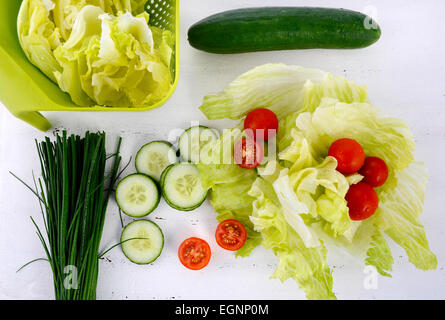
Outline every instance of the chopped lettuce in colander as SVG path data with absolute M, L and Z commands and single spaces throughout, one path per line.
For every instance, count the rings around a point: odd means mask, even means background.
M 45 75 L 58 84 L 61 89 L 69 94 L 74 102 L 80 106 L 87 106 L 101 105 L 113 107 L 144 107 L 152 105 L 162 99 L 173 85 L 170 67 L 173 51 L 173 37 L 170 31 L 148 26 L 149 16 L 143 9 L 144 1 L 126 0 L 24 0 L 19 13 L 18 22 L 18 34 L 21 45 L 29 60 L 41 70 Z

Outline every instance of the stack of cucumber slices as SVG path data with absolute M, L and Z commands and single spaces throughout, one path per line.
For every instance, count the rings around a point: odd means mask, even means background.
M 199 162 L 203 148 L 208 144 L 218 139 L 218 135 L 215 130 L 202 126 L 194 126 L 184 131 L 178 141 L 179 158 L 174 146 L 166 141 L 152 141 L 141 147 L 136 156 L 135 165 L 137 173 L 131 174 L 121 180 L 118 184 L 116 190 L 116 200 L 119 207 L 126 215 L 135 218 L 145 217 L 156 209 L 162 195 L 168 205 L 177 210 L 184 211 L 190 211 L 196 209 L 206 200 L 207 190 L 202 187 L 200 172 L 194 164 Z M 131 261 L 138 264 L 147 264 L 156 260 L 162 252 L 164 239 L 161 229 L 152 221 L 145 219 L 132 221 L 124 227 L 121 237 L 121 247 L 126 257 Z

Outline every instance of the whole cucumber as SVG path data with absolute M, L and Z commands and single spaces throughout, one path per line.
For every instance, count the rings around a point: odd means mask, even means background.
M 320 48 L 343 49 L 361 48 L 371 45 L 379 39 L 381 34 L 380 27 L 368 16 L 359 12 L 343 9 L 308 7 L 266 7 L 262 8 L 248 8 L 227 11 L 210 16 L 192 25 L 188 31 L 188 41 L 194 48 L 213 53 L 238 53 L 258 51 Z

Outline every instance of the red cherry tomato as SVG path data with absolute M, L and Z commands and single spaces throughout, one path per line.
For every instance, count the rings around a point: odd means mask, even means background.
M 366 157 L 363 167 L 359 170 L 359 174 L 364 176 L 363 182 L 367 183 L 373 187 L 378 187 L 384 184 L 388 177 L 388 168 L 385 162 L 381 159 L 377 157 Z
M 336 141 L 330 146 L 328 154 L 336 159 L 338 163 L 337 168 L 338 171 L 344 174 L 351 174 L 357 172 L 363 165 L 365 158 L 365 154 L 363 149 L 359 143 L 352 139 L 344 138 Z
M 370 217 L 374 214 L 378 207 L 378 197 L 376 192 L 371 186 L 364 182 L 359 182 L 359 183 L 351 185 L 345 197 L 349 211 L 349 215 L 352 220 L 363 220 Z
M 247 115 L 244 121 L 244 128 L 249 136 L 254 138 L 256 140 L 262 140 L 266 141 L 270 138 L 274 137 L 278 129 L 278 119 L 274 112 L 268 109 L 264 108 L 260 108 L 252 111 Z
M 243 138 L 239 140 L 235 146 L 234 151 L 234 159 L 236 164 L 243 168 L 247 169 L 251 169 L 256 167 L 262 162 L 264 154 L 261 146 L 257 142 L 250 138 Z
M 217 243 L 223 248 L 228 250 L 235 251 L 241 248 L 244 244 L 246 242 L 247 234 L 246 230 L 242 223 L 237 220 L 233 219 L 228 219 L 223 221 L 218 225 L 215 235 Z
M 210 247 L 207 242 L 199 238 L 193 237 L 187 239 L 183 241 L 178 250 L 178 255 L 181 262 L 184 266 L 190 269 L 195 270 L 199 270 L 205 267 L 209 263 L 211 255 L 211 251 Z

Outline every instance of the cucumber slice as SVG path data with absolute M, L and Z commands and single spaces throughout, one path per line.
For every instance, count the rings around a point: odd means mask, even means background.
M 181 157 L 186 161 L 190 161 L 194 163 L 198 163 L 201 156 L 201 151 L 210 143 L 217 140 L 218 136 L 215 130 L 209 128 L 204 126 L 196 126 L 188 129 L 180 136 L 178 146 L 180 153 Z
M 141 147 L 136 156 L 135 164 L 137 172 L 145 174 L 150 176 L 157 181 L 159 181 L 162 171 L 170 164 L 179 162 L 176 155 L 176 151 L 170 143 L 165 141 L 154 141 L 149 143 L 148 143 Z
M 178 210 L 185 211 L 190 211 L 200 206 L 204 201 L 207 195 L 207 191 L 202 186 L 200 173 L 196 166 L 190 163 L 184 162 L 175 164 L 168 167 L 163 174 L 161 182 L 161 186 L 163 197 L 170 206 Z
M 141 219 L 132 222 L 125 226 L 121 235 L 121 242 L 126 241 L 120 245 L 124 254 L 129 260 L 137 264 L 147 264 L 156 260 L 160 255 L 162 251 L 164 243 L 164 237 L 162 231 L 157 224 L 149 220 Z M 141 239 L 127 240 L 134 238 L 147 238 L 145 239 Z
M 155 181 L 149 176 L 142 174 L 132 174 L 121 180 L 117 186 L 116 191 L 116 200 L 119 207 L 126 215 L 133 217 L 142 217 L 147 215 L 153 211 L 158 206 L 160 199 L 160 194 L 159 189 Z

